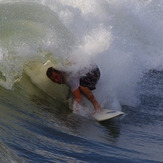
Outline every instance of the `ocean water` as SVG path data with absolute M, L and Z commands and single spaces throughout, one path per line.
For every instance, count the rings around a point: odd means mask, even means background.
M 27 162 L 31 163 L 78 162 L 82 162 L 141 163 L 159 163 L 163 162 L 163 45 L 163 0 L 80 0 L 76 1 L 72 0 L 67 1 L 61 0 L 0 0 L 0 163 L 19 163 Z M 47 79 L 43 68 L 48 59 L 59 69 L 63 69 L 74 73 L 81 69 L 87 69 L 92 62 L 97 63 L 101 71 L 101 77 L 94 94 L 104 109 L 111 108 L 109 109 L 121 110 L 127 114 L 123 117 L 117 118 L 100 123 L 88 118 L 73 114 L 68 105 L 66 100 L 62 100 L 67 97 L 67 88 L 63 87 L 60 92 L 56 92 L 56 87 Z M 57 96 L 63 96 L 63 98 L 57 98 Z

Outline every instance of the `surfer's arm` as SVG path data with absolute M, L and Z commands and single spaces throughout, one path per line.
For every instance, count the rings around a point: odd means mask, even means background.
M 79 88 L 77 88 L 77 89 L 73 91 L 74 98 L 77 103 L 81 104 L 81 94 Z
M 86 87 L 80 86 L 79 88 L 82 93 L 93 105 L 95 109 L 95 112 L 98 110 L 102 111 L 102 108 L 98 102 L 90 89 Z

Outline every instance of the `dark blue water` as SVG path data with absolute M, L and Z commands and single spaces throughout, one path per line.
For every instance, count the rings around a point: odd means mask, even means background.
M 163 147 L 163 115 L 162 111 L 163 107 L 163 72 L 151 72 L 146 74 L 140 83 L 138 91 L 140 92 L 139 97 L 141 102 L 137 107 L 122 106 L 122 109 L 127 115 L 121 119 L 117 118 L 99 123 L 98 122 L 75 115 L 74 116 L 65 104 L 57 102 L 39 89 L 29 81 L 28 77 L 24 75 L 22 80 L 14 86 L 14 90 L 7 90 L 1 87 L 0 94 L 0 147 L 0 162 L 7 162 L 51 163 L 58 162 L 106 162 L 117 163 L 121 162 L 128 163 L 150 163 L 163 162 L 163 155 L 162 151 Z M 24 88 L 28 85 L 28 90 Z M 35 90 L 35 94 L 31 93 Z

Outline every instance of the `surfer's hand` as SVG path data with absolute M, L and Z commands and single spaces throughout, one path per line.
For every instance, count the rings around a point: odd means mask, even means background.
M 102 107 L 98 104 L 95 106 L 95 110 L 102 111 L 103 111 Z
M 73 104 L 73 110 L 74 112 L 78 112 L 79 110 L 80 104 L 78 102 L 74 101 Z
M 93 114 L 98 113 L 103 111 L 102 107 L 98 104 L 98 105 L 95 106 L 95 110 L 94 110 Z

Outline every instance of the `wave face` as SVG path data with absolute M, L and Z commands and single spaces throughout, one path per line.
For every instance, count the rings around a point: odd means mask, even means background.
M 0 28 L 0 63 L 1 77 L 0 84 L 6 88 L 11 88 L 17 79 L 21 78 L 24 65 L 36 60 L 44 63 L 50 58 L 58 59 L 62 60 L 63 68 L 67 59 L 75 64 L 68 67 L 71 71 L 76 71 L 81 68 L 88 67 L 91 62 L 97 62 L 101 70 L 102 74 L 101 80 L 96 92 L 100 93 L 96 93 L 102 104 L 111 99 L 115 100 L 122 104 L 134 105 L 138 103 L 136 88 L 137 90 L 137 84 L 141 79 L 144 73 L 151 69 L 162 70 L 163 66 L 162 62 L 163 58 L 162 50 L 163 33 L 161 29 L 163 24 L 162 19 L 162 1 L 140 1 L 136 0 L 130 1 L 126 0 L 122 2 L 118 1 L 112 1 L 106 0 L 101 2 L 97 0 L 84 2 L 80 1 L 75 2 L 70 0 L 68 2 L 56 0 L 54 1 L 48 0 L 32 2 L 30 1 L 20 1 L 1 1 L 0 8 L 0 19 L 1 23 Z M 105 101 L 100 97 L 102 93 L 106 97 Z
M 47 61 L 46 55 L 50 54 L 51 55 L 56 57 L 60 55 L 64 51 L 68 52 L 68 47 L 70 44 L 72 39 L 69 33 L 59 19 L 56 13 L 52 11 L 47 7 L 40 4 L 35 3 L 19 2 L 13 2 L 3 3 L 0 6 L 0 19 L 1 23 L 0 34 L 1 35 L 0 42 L 0 58 L 1 66 L 0 66 L 2 77 L 1 81 L 1 85 L 7 88 L 11 88 L 16 80 L 21 77 L 24 65 L 36 60 L 36 61 L 45 62 Z M 51 49 L 54 52 L 50 53 Z
M 162 0 L 67 0 L 0 0 L 0 135 L 0 162 L 101 162 L 141 162 L 162 162 L 162 129 L 163 123 L 162 119 L 163 97 L 163 45 L 163 4 Z M 93 63 L 97 63 L 101 71 L 101 77 L 94 93 L 103 108 L 112 108 L 118 110 L 122 109 L 127 114 L 125 118 L 120 121 L 100 123 L 74 116 L 64 102 L 68 94 L 68 89 L 67 87 L 60 91 L 60 101 L 54 97 L 56 88 L 50 82 L 45 75 L 45 70 L 42 66 L 49 60 L 60 69 L 75 73 L 80 69 L 89 69 L 89 65 Z

